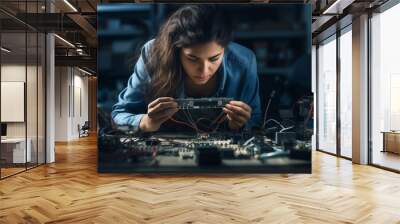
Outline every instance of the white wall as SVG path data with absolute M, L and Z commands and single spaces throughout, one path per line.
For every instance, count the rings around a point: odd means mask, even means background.
M 88 122 L 88 78 L 81 72 L 78 69 L 70 67 L 56 67 L 56 77 L 55 108 L 56 131 L 55 136 L 55 141 L 67 141 L 79 138 L 78 128 L 78 124 L 82 126 L 86 120 Z
M 25 65 L 11 64 L 7 65 L 2 65 L 1 68 L 1 81 L 18 81 L 25 82 L 26 69 Z M 25 137 L 25 122 L 9 122 L 11 123 L 7 123 L 7 137 Z M 7 108 L 1 108 L 1 110 L 7 110 Z
M 84 74 L 80 72 L 80 71 L 75 69 L 74 72 L 74 80 L 73 84 L 74 88 L 74 93 L 73 91 L 74 96 L 72 96 L 74 100 L 74 106 L 72 116 L 73 114 L 72 125 L 72 135 L 76 137 L 78 137 L 78 130 L 77 128 L 78 124 L 83 125 L 85 121 L 88 121 L 88 78 L 86 77 L 80 76 Z M 79 72 L 77 76 L 76 72 Z
M 1 81 L 8 82 L 23 82 L 27 83 L 25 79 L 26 71 L 28 72 L 27 103 L 27 110 L 28 132 L 28 138 L 30 133 L 29 130 L 35 130 L 35 136 L 36 134 L 36 126 L 37 118 L 36 109 L 37 105 L 36 90 L 36 82 L 31 76 L 33 73 L 36 77 L 36 66 L 28 66 L 16 64 L 6 64 L 1 66 Z M 25 122 L 7 122 L 7 133 L 8 137 L 25 137 Z M 2 110 L 6 110 L 9 108 L 2 108 Z M 43 105 L 39 105 L 40 108 Z
M 68 102 L 69 98 L 68 94 L 68 90 L 70 81 L 68 74 L 68 67 L 56 67 L 55 70 L 55 141 L 68 141 L 68 116 L 69 118 L 68 109 L 69 105 Z

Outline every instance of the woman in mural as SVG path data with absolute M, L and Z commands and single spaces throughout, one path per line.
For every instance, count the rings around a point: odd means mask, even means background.
M 223 109 L 225 127 L 230 130 L 240 130 L 258 125 L 261 118 L 261 111 L 259 95 L 259 86 L 257 74 L 256 58 L 252 51 L 232 41 L 232 31 L 229 19 L 223 14 L 218 6 L 212 5 L 188 5 L 180 8 L 168 18 L 156 37 L 145 44 L 126 87 L 119 95 L 118 101 L 113 107 L 112 116 L 115 124 L 132 126 L 135 131 L 148 132 L 158 131 L 170 121 L 175 121 L 175 125 L 180 125 L 173 117 L 179 110 L 175 99 L 179 98 L 222 97 L 234 98 Z

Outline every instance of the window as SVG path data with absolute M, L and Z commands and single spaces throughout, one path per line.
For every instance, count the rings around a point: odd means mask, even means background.
M 400 157 L 399 153 L 388 151 L 384 144 L 384 132 L 400 131 L 400 101 L 398 100 L 400 95 L 400 66 L 398 54 L 400 51 L 400 32 L 397 27 L 400 20 L 400 3 L 393 7 L 379 14 L 375 14 L 371 19 L 371 61 L 371 97 L 370 101 L 371 107 L 371 116 L 372 164 L 379 165 L 393 169 L 400 170 Z M 395 147 L 397 150 L 400 146 L 400 140 Z M 398 135 L 397 139 L 400 139 Z
M 318 52 L 318 116 L 318 149 L 324 151 L 332 153 L 336 153 L 336 134 L 337 130 L 336 123 L 336 93 L 337 95 L 336 84 L 336 36 L 334 35 L 323 43 L 319 45 Z
M 345 157 L 352 158 L 352 33 L 351 26 L 349 26 L 341 31 L 340 42 L 340 107 L 340 154 Z

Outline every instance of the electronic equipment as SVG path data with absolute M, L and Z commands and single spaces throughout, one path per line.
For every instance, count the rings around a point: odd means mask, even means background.
M 203 109 L 218 108 L 222 108 L 231 101 L 235 99 L 231 98 L 225 98 L 227 97 L 221 98 L 217 98 L 211 97 L 213 98 L 181 98 L 174 100 L 177 102 L 179 110 L 180 109 Z
M 202 146 L 196 147 L 195 153 L 196 155 L 196 161 L 199 166 L 210 166 L 221 165 L 222 161 L 221 153 L 218 147 L 210 145 L 211 146 Z
M 283 119 L 293 119 L 294 117 L 294 115 L 292 109 L 280 109 L 279 112 L 280 118 Z
M 7 124 L 5 123 L 1 123 L 1 137 L 2 139 L 6 137 L 7 135 Z
M 276 132 L 275 135 L 275 143 L 278 145 L 283 145 L 288 142 L 292 142 L 296 141 L 296 133 L 294 132 Z
M 99 155 L 100 161 L 112 161 L 118 163 L 133 164 L 136 166 L 154 167 L 163 166 L 191 166 L 206 167 L 225 166 L 231 164 L 267 164 L 269 159 L 278 158 L 292 158 L 308 161 L 311 154 L 311 146 L 302 142 L 293 141 L 287 142 L 283 139 L 280 140 L 281 145 L 276 144 L 263 133 L 257 133 L 249 131 L 241 132 L 193 133 L 182 133 L 177 134 L 169 133 L 145 133 L 137 135 L 130 134 L 122 135 L 99 135 L 99 147 L 102 151 Z M 292 136 L 282 136 L 294 134 L 282 132 L 278 138 L 287 137 L 292 141 Z

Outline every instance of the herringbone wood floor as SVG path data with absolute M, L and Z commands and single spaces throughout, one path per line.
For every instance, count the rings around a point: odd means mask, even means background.
M 91 137 L 67 144 L 57 144 L 56 163 L 40 167 L 7 179 L 0 181 L 0 223 L 213 223 L 374 223 L 400 223 L 400 175 L 368 166 L 352 165 L 351 162 L 318 152 L 313 153 L 313 175 L 305 175 L 180 175 L 160 176 L 154 175 L 96 174 L 96 139 Z

